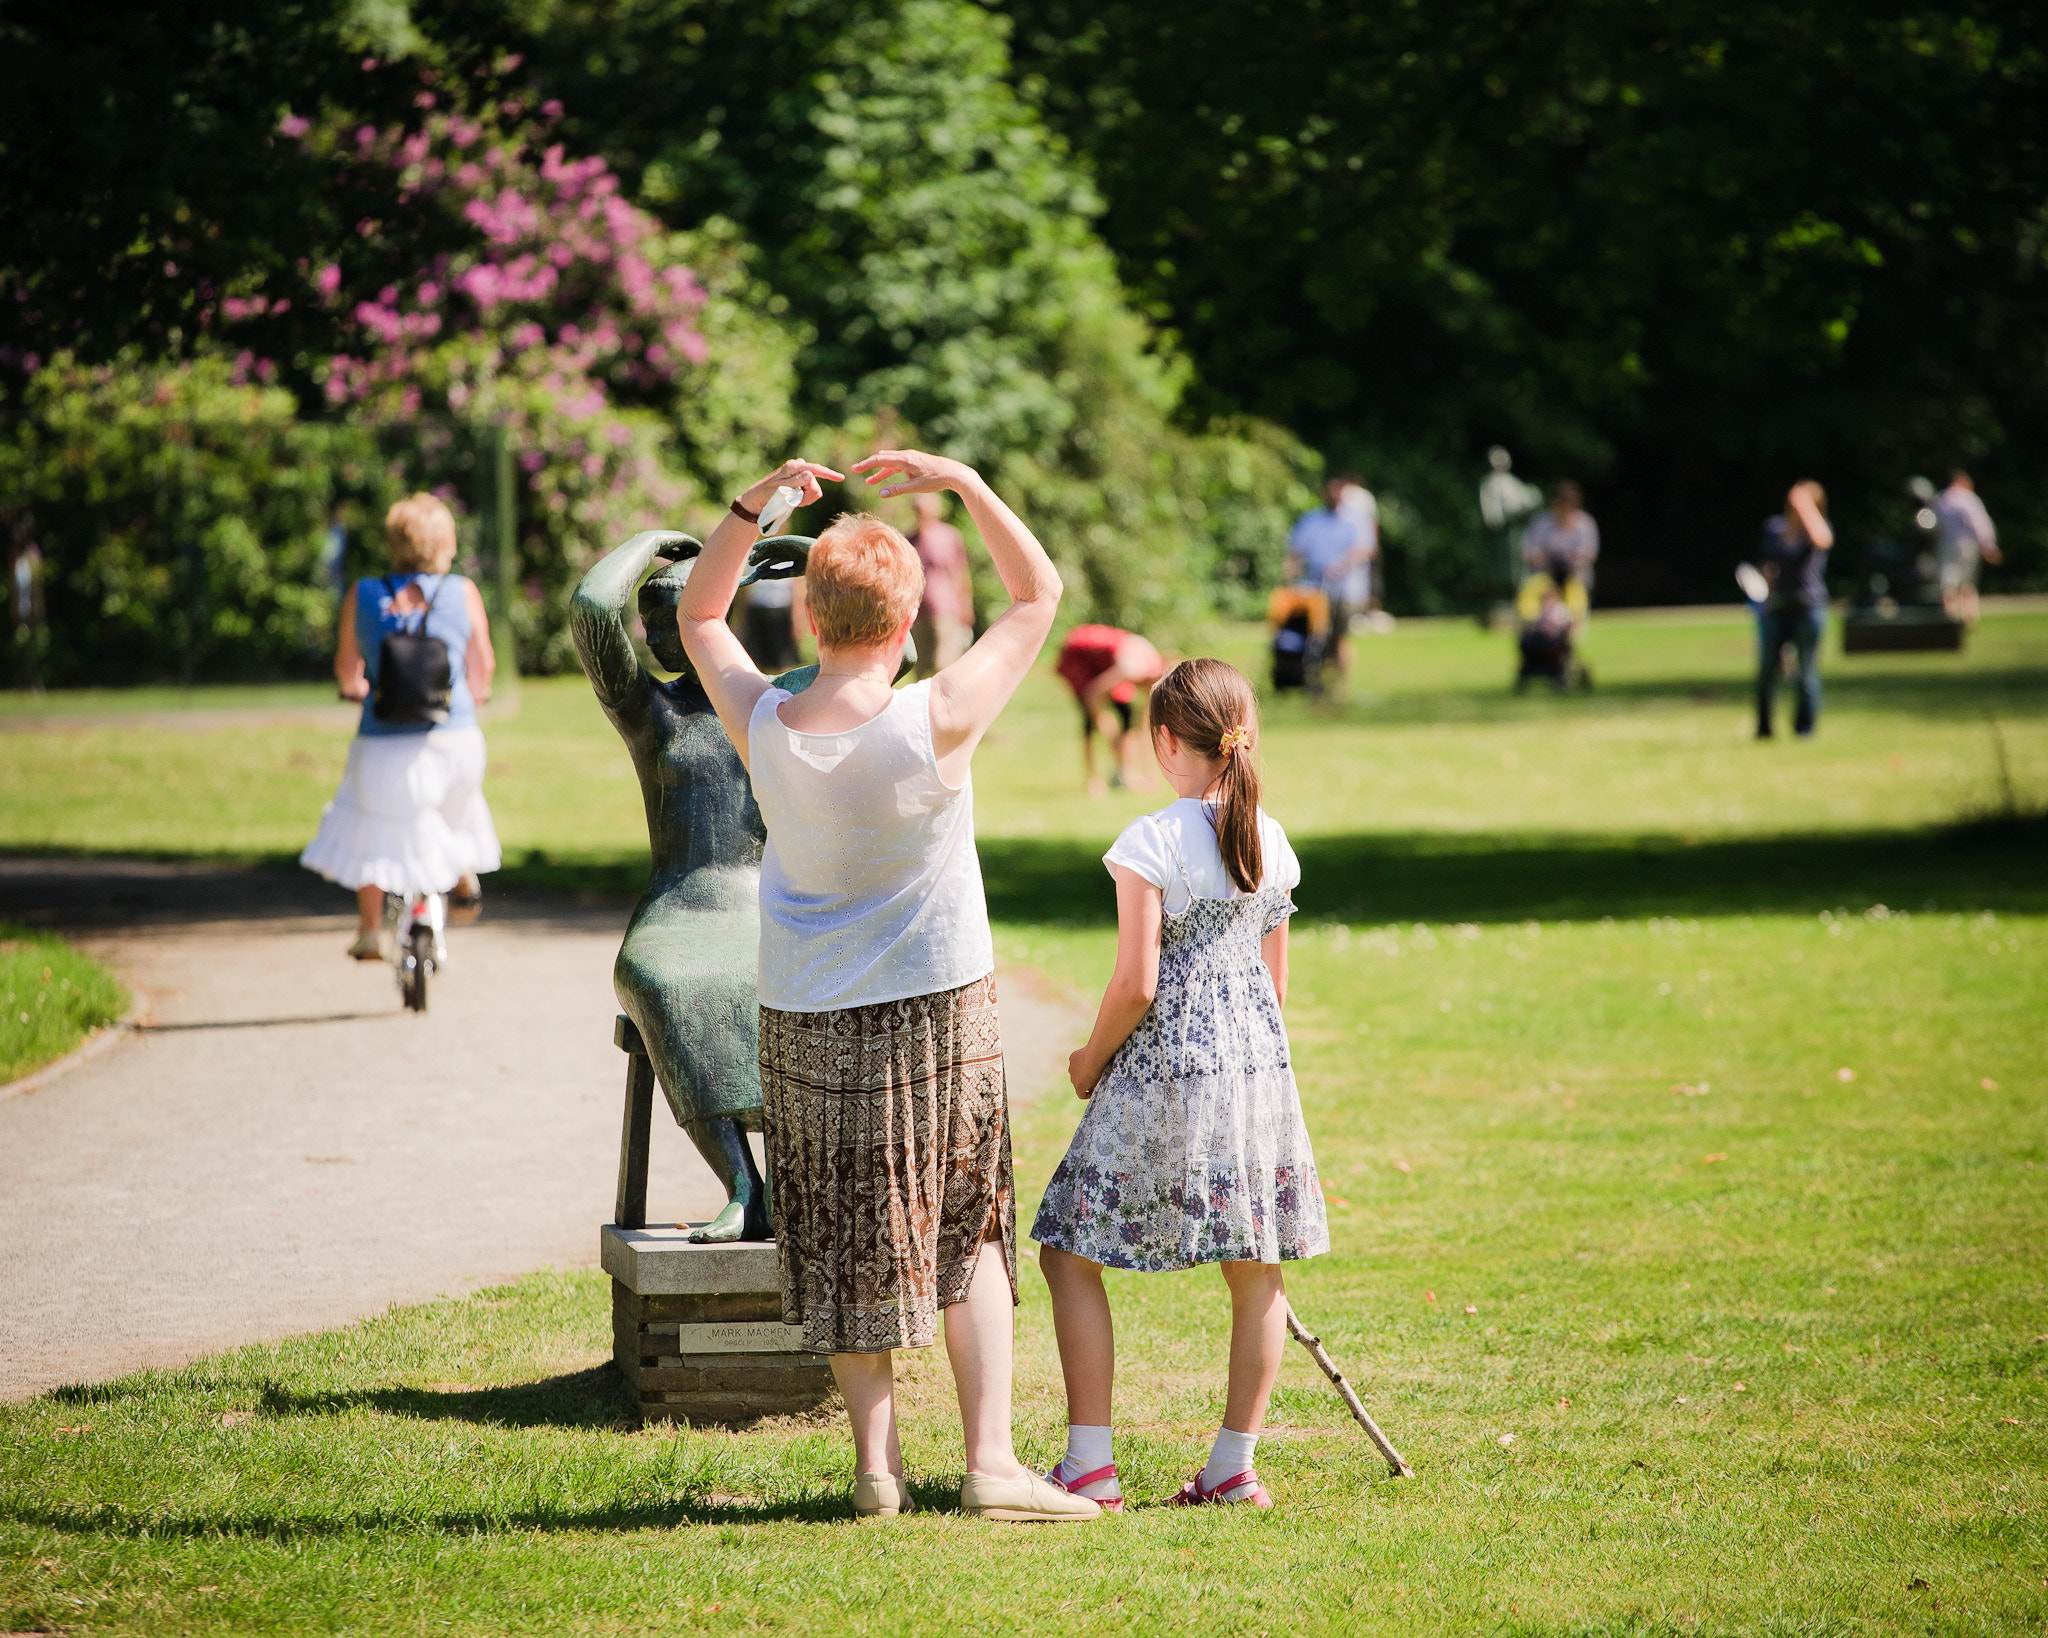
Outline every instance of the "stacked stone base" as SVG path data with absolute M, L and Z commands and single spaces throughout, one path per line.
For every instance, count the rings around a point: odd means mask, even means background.
M 782 1324 L 779 1276 L 773 1242 L 746 1242 L 721 1246 L 691 1246 L 686 1227 L 627 1229 L 608 1224 L 601 1233 L 602 1266 L 612 1275 L 614 1359 L 645 1420 L 729 1425 L 813 1410 L 828 1401 L 834 1388 L 826 1356 L 801 1351 L 797 1329 Z

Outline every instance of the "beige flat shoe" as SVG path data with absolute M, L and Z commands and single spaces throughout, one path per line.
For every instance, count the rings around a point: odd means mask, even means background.
M 858 1474 L 854 1490 L 854 1506 L 857 1517 L 883 1519 L 892 1518 L 915 1510 L 907 1486 L 903 1481 L 887 1473 Z
M 995 1520 L 1018 1522 L 1077 1522 L 1100 1517 L 1103 1510 L 1095 1500 L 1068 1492 L 1034 1474 L 1010 1480 L 969 1472 L 961 1492 L 961 1508 L 967 1514 Z
M 378 961 L 384 959 L 380 933 L 373 931 L 359 934 L 347 951 L 348 957 L 359 962 Z

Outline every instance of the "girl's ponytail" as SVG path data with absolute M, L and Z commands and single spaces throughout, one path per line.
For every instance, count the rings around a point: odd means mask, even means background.
M 1244 675 L 1220 660 L 1203 657 L 1179 663 L 1152 691 L 1151 706 L 1154 728 L 1165 728 L 1194 753 L 1222 763 L 1220 806 L 1214 820 L 1222 860 L 1233 883 L 1244 892 L 1256 891 L 1264 877 L 1264 865 L 1259 820 L 1261 778 L 1256 751 L 1258 725 L 1255 695 Z

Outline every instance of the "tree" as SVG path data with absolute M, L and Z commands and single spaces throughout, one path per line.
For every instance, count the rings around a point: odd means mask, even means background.
M 1855 535 L 1887 527 L 1907 473 L 1959 458 L 1982 463 L 2038 574 L 2048 499 L 2037 456 L 2048 432 L 2048 310 L 2039 302 L 2048 165 L 2038 114 L 2048 30 L 2039 12 L 2003 1 L 1930 8 L 1809 0 L 1759 9 L 1706 0 L 1545 7 L 1528 0 L 1329 6 L 1215 0 L 1004 0 L 1017 25 L 1017 69 L 1052 121 L 1093 164 L 1122 273 L 1197 365 L 1196 411 L 1225 406 L 1276 418 L 1326 449 L 1439 472 L 1444 495 L 1463 489 L 1486 443 L 1506 441 L 1535 469 L 1591 475 L 1621 557 L 1602 585 L 1647 596 L 1726 595 L 1726 569 L 1793 476 L 1828 478 Z

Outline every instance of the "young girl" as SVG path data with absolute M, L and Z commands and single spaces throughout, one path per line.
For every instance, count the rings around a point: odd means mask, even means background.
M 1104 859 L 1118 889 L 1119 940 L 1116 966 L 1088 1043 L 1070 1057 L 1070 1079 L 1089 1107 L 1047 1191 L 1032 1231 L 1051 1292 L 1069 1404 L 1069 1447 L 1052 1480 L 1115 1511 L 1122 1505 L 1109 1428 L 1115 1344 L 1102 1268 L 1157 1272 L 1220 1263 L 1234 1311 L 1226 1412 L 1208 1463 L 1169 1502 L 1272 1504 L 1253 1467 L 1253 1452 L 1285 1344 L 1286 1301 L 1279 1263 L 1328 1250 L 1327 1221 L 1293 1076 L 1281 1010 L 1287 982 L 1287 920 L 1300 868 L 1280 826 L 1259 809 L 1255 698 L 1245 676 L 1214 658 L 1178 664 L 1151 693 L 1154 752 L 1179 801 L 1128 826 Z

